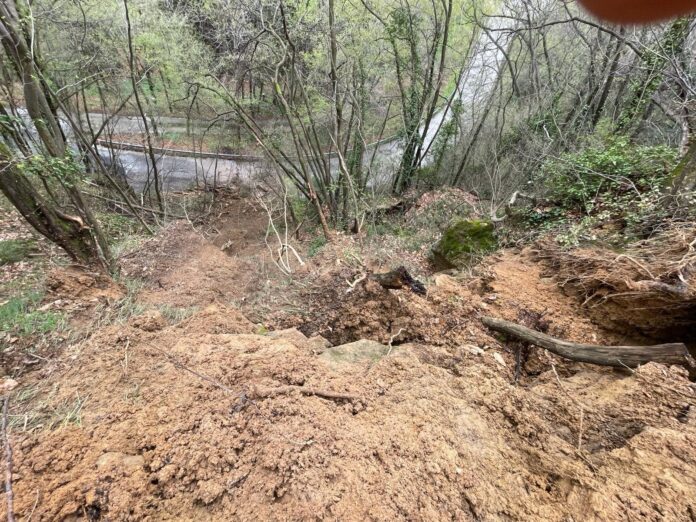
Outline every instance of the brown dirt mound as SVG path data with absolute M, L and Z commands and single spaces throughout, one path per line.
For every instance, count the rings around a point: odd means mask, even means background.
M 534 261 L 535 252 L 529 249 L 521 251 L 503 251 L 488 258 L 483 264 L 488 267 L 482 278 L 485 290 L 484 301 L 493 315 L 515 322 L 525 322 L 525 317 L 535 316 L 540 324 L 527 325 L 533 328 L 540 329 L 553 336 L 574 341 L 595 344 L 625 344 L 633 342 L 640 344 L 643 339 L 635 333 L 629 337 L 599 328 L 587 311 L 581 307 L 576 298 L 559 291 L 557 281 L 551 277 L 545 277 L 544 267 Z
M 357 280 L 364 272 L 344 264 L 321 263 L 331 268 L 318 274 L 314 271 L 302 280 L 303 286 L 296 300 L 304 305 L 299 309 L 281 310 L 266 316 L 271 323 L 286 327 L 297 326 L 307 335 L 320 334 L 336 345 L 366 338 L 388 343 L 421 342 L 434 345 L 453 346 L 469 344 L 500 346 L 482 327 L 478 318 L 483 315 L 493 315 L 513 321 L 522 321 L 531 315 L 544 322 L 549 334 L 578 342 L 603 343 L 619 343 L 628 341 L 625 337 L 599 329 L 582 310 L 574 298 L 564 295 L 553 280 L 541 278 L 542 267 L 531 260 L 528 252 L 504 251 L 486 259 L 481 265 L 487 267 L 478 277 L 439 275 L 428 277 L 417 275 L 427 283 L 428 296 L 422 297 L 408 290 L 385 290 L 373 281 L 361 282 L 351 291 L 348 282 Z
M 150 332 L 132 326 L 104 328 L 86 343 L 67 351 L 62 369 L 48 382 L 38 382 L 32 398 L 13 401 L 11 435 L 15 453 L 15 506 L 18 517 L 45 520 L 85 518 L 111 520 L 624 520 L 647 519 L 688 520 L 696 511 L 696 422 L 689 384 L 680 369 L 648 365 L 633 375 L 585 370 L 568 377 L 544 371 L 532 387 L 511 386 L 510 371 L 487 353 L 480 355 L 463 348 L 452 358 L 442 347 L 402 345 L 380 360 L 333 366 L 285 338 L 240 333 L 250 327 L 229 308 L 209 308 L 181 325 Z M 287 385 L 350 393 L 360 398 L 351 402 L 290 393 L 263 399 L 245 399 L 256 386 L 271 389 Z
M 106 275 L 98 272 L 92 272 L 79 266 L 72 266 L 56 268 L 50 271 L 46 278 L 46 295 L 41 310 L 56 310 L 68 313 L 71 325 L 77 329 L 83 328 L 94 320 L 95 310 L 99 307 L 109 306 L 125 296 L 125 288 Z
M 696 251 L 696 228 L 690 226 L 672 228 L 650 239 L 632 245 L 629 249 L 619 252 L 603 247 L 591 247 L 563 250 L 551 241 L 542 241 L 535 250 L 535 257 L 542 262 L 563 288 L 581 302 L 595 321 L 610 328 L 626 331 L 637 331 L 654 338 L 676 340 L 696 340 Z
M 235 193 L 222 193 L 218 199 L 214 212 L 209 218 L 210 223 L 196 228 L 192 224 L 183 221 L 173 222 L 125 257 L 122 262 L 123 274 L 127 277 L 140 279 L 146 282 L 147 289 L 139 294 L 139 301 L 146 304 L 163 304 L 176 307 L 206 306 L 217 301 L 241 305 L 263 285 L 270 272 L 277 277 L 264 240 L 268 217 L 263 209 Z
M 428 297 L 421 297 L 408 290 L 386 290 L 374 281 L 366 281 L 357 285 L 354 291 L 347 293 L 348 285 L 345 281 L 355 279 L 354 271 L 348 269 L 331 274 L 329 279 L 321 283 L 322 291 L 312 287 L 308 292 L 307 308 L 300 317 L 292 316 L 284 318 L 276 316 L 280 323 L 284 322 L 289 326 L 299 325 L 299 329 L 307 335 L 319 334 L 327 338 L 335 345 L 366 338 L 388 343 L 390 339 L 397 343 L 416 341 L 438 344 L 455 344 L 460 341 L 477 342 L 480 338 L 480 333 L 466 330 L 475 313 L 480 297 L 447 276 L 438 276 L 439 284 L 430 285 Z M 347 279 L 341 275 L 351 275 Z
M 73 301 L 82 303 L 97 302 L 108 304 L 122 298 L 124 294 L 124 288 L 106 275 L 98 272 L 91 272 L 75 265 L 66 267 L 54 269 L 48 275 L 46 281 L 47 296 L 46 300 L 54 299 L 68 303 Z

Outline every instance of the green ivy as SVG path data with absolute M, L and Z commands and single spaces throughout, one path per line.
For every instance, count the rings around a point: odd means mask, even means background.
M 627 194 L 637 198 L 642 194 L 658 191 L 664 184 L 669 174 L 677 162 L 678 150 L 665 146 L 638 146 L 630 144 L 626 137 L 618 137 L 610 140 L 606 147 L 591 147 L 577 153 L 567 154 L 544 164 L 536 181 L 542 181 L 547 188 L 549 198 L 560 203 L 565 207 L 586 213 L 608 200 L 615 199 Z
M 65 157 L 59 158 L 49 157 L 42 155 L 34 155 L 29 157 L 18 163 L 18 168 L 26 174 L 36 176 L 45 179 L 55 180 L 66 186 L 74 186 L 81 178 L 83 174 L 82 168 L 79 166 L 72 156 L 67 153 Z
M 579 152 L 566 154 L 544 164 L 534 181 L 538 187 L 543 187 L 546 196 L 553 204 L 527 210 L 521 217 L 524 223 L 538 232 L 556 231 L 559 243 L 568 246 L 578 245 L 582 242 L 596 240 L 598 231 L 604 227 L 603 239 L 622 241 L 645 236 L 653 230 L 655 224 L 668 216 L 669 210 L 663 203 L 663 190 L 678 159 L 678 150 L 665 146 L 643 146 L 631 144 L 626 137 L 611 137 L 603 144 L 593 145 Z

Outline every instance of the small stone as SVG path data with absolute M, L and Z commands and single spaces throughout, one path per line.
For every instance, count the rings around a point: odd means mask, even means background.
M 477 346 L 473 345 L 468 345 L 467 348 L 472 355 L 481 355 L 485 353 L 483 349 Z
M 494 352 L 493 355 L 495 361 L 503 367 L 507 367 L 507 366 L 502 356 L 498 352 Z
M 437 474 L 441 473 L 441 470 L 438 464 L 434 462 L 428 462 L 426 466 L 427 471 L 432 474 Z
M 16 388 L 19 384 L 17 381 L 11 378 L 5 378 L 0 385 L 0 392 L 4 393 L 9 392 Z
M 132 320 L 132 326 L 133 326 L 147 332 L 154 332 L 160 330 L 165 327 L 167 323 L 166 320 L 158 310 L 149 310 Z
M 307 347 L 314 353 L 319 354 L 328 349 L 332 347 L 332 344 L 326 339 L 322 335 L 316 334 L 309 338 L 309 339 L 306 343 Z
M 127 468 L 140 468 L 144 467 L 145 461 L 144 463 L 144 458 L 140 455 L 125 455 L 123 458 L 123 466 Z

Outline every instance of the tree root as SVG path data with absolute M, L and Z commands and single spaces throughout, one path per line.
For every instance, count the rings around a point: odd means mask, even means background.
M 273 388 L 252 387 L 248 395 L 248 399 L 264 399 L 286 394 L 297 392 L 307 396 L 317 396 L 328 400 L 341 401 L 356 401 L 360 399 L 355 395 L 337 392 L 329 391 L 308 387 L 292 385 L 286 385 Z
M 375 281 L 384 288 L 389 289 L 400 289 L 404 287 L 408 288 L 415 293 L 419 295 L 426 295 L 427 291 L 423 283 L 413 278 L 403 265 L 387 273 L 369 275 L 369 279 Z

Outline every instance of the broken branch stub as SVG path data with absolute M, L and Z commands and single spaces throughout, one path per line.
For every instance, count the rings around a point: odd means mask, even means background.
M 671 343 L 648 346 L 612 346 L 583 344 L 560 340 L 512 322 L 490 317 L 483 317 L 482 322 L 491 329 L 546 349 L 555 354 L 570 360 L 606 366 L 635 368 L 640 365 L 650 362 L 656 362 L 670 365 L 675 364 L 694 368 L 694 361 L 683 343 Z
M 423 283 L 413 278 L 406 269 L 405 267 L 401 266 L 389 272 L 380 274 L 370 274 L 369 279 L 374 280 L 384 288 L 389 289 L 400 289 L 405 287 L 419 295 L 426 295 L 427 291 Z

